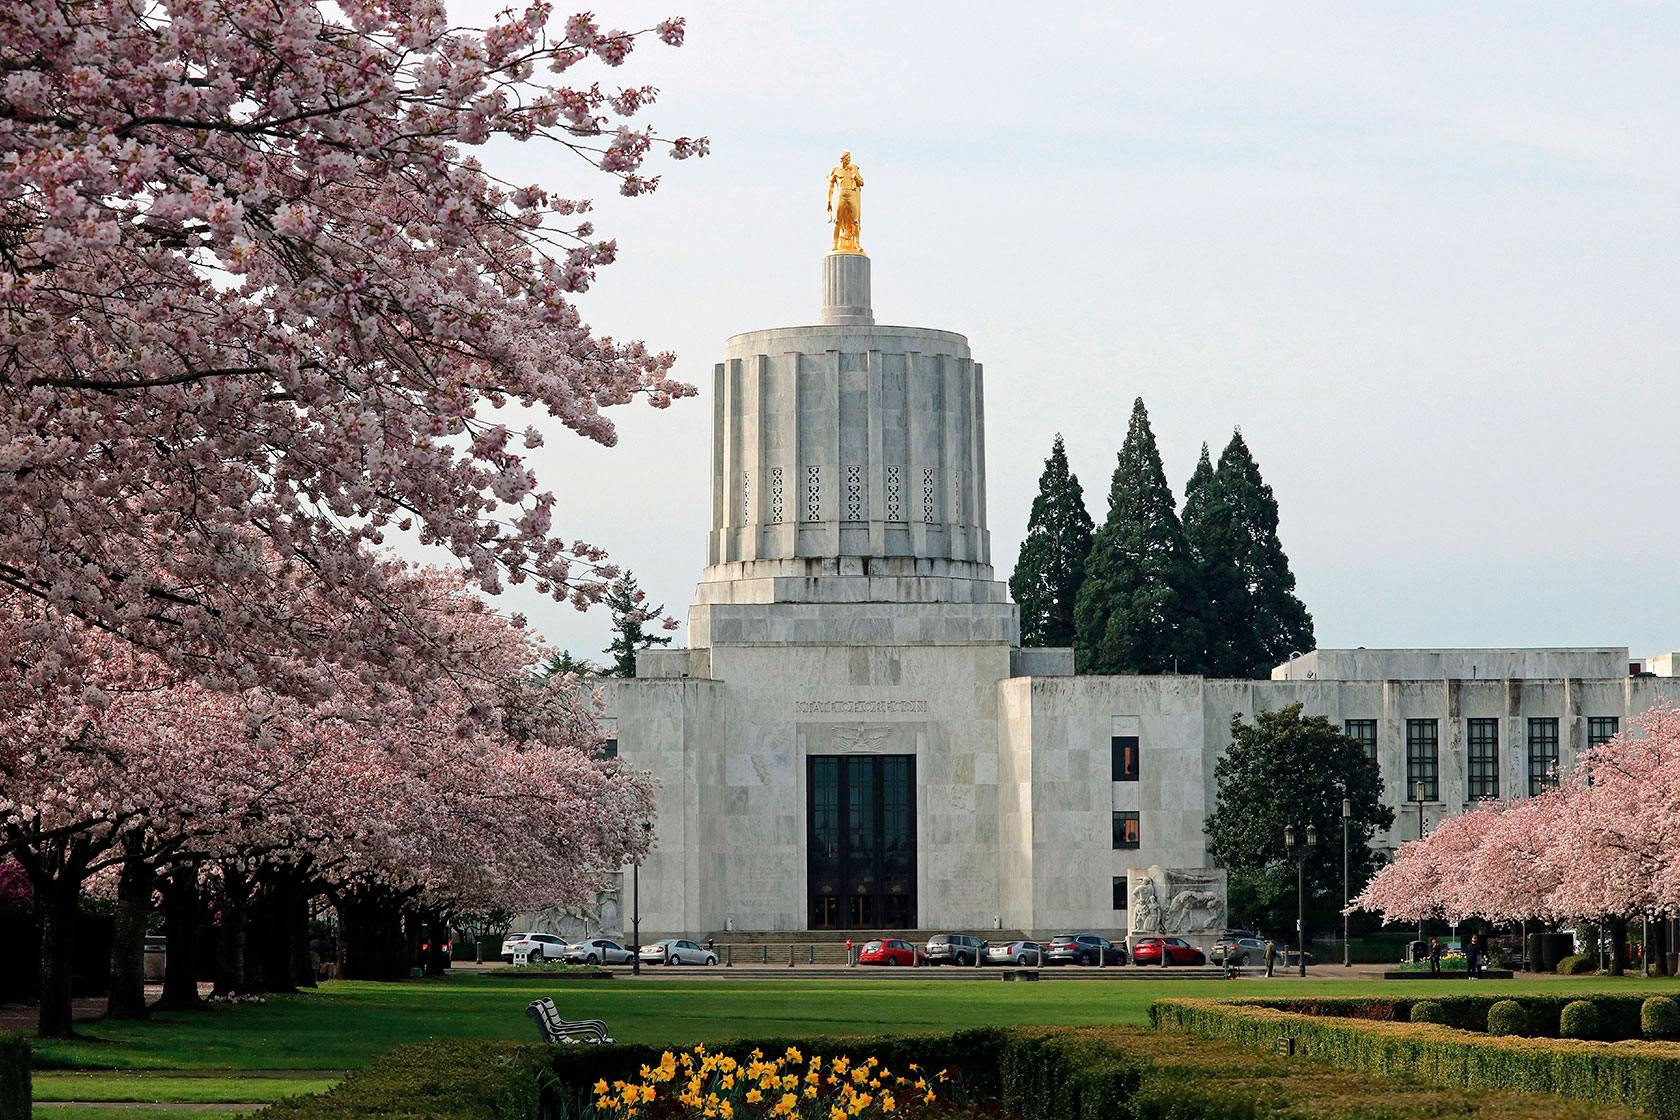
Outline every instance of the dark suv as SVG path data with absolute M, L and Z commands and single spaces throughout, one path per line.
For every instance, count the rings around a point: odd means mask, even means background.
M 927 964 L 934 965 L 947 963 L 971 966 L 975 965 L 985 947 L 985 943 L 969 935 L 957 934 L 937 934 L 929 938 L 925 948 L 925 960 Z
M 1057 935 L 1048 944 L 1045 955 L 1047 963 L 1054 965 L 1067 964 L 1094 965 L 1101 963 L 1111 965 L 1122 965 L 1126 963 L 1125 948 L 1095 934 Z

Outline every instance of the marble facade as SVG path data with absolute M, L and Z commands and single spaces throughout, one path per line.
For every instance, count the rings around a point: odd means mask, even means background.
M 913 759 L 913 835 L 913 928 L 1098 933 L 1118 939 L 1140 930 L 1135 898 L 1152 897 L 1166 932 L 1201 939 L 1225 920 L 1223 873 L 1210 868 L 1202 828 L 1232 718 L 1301 701 L 1307 713 L 1370 722 L 1387 792 L 1400 818 L 1385 844 L 1417 834 L 1419 810 L 1404 803 L 1410 721 L 1436 721 L 1438 790 L 1421 808 L 1423 827 L 1467 807 L 1466 720 L 1497 720 L 1501 795 L 1527 795 L 1532 730 L 1554 728 L 1563 766 L 1611 716 L 1621 725 L 1662 698 L 1680 700 L 1675 678 L 1631 674 L 1627 650 L 1453 651 L 1315 651 L 1280 667 L 1271 681 L 1074 676 L 1070 650 L 1020 649 L 1016 609 L 991 570 L 985 496 L 983 371 L 959 333 L 874 324 L 867 257 L 836 253 L 825 259 L 820 322 L 734 336 L 714 374 L 711 553 L 688 616 L 688 648 L 642 653 L 636 679 L 605 683 L 605 728 L 623 759 L 658 776 L 657 848 L 640 868 L 642 939 L 726 930 L 809 930 L 824 911 L 813 887 L 825 851 L 817 760 Z M 850 827 L 883 828 L 861 800 L 841 810 Z M 1123 774 L 1118 755 L 1129 748 L 1133 769 Z

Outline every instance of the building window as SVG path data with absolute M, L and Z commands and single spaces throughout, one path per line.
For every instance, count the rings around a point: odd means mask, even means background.
M 1559 720 L 1554 717 L 1542 718 L 1530 718 L 1528 722 L 1529 792 L 1532 797 L 1557 785 L 1557 770 L 1559 743 Z
M 1113 846 L 1114 850 L 1129 849 L 1138 849 L 1140 845 L 1139 815 L 1136 811 L 1118 812 L 1112 814 Z
M 601 755 L 603 758 L 612 759 L 617 758 L 619 754 L 618 749 L 618 741 L 616 737 L 605 738 L 602 744 Z
M 1476 718 L 1467 720 L 1468 787 L 1470 799 L 1497 798 L 1499 794 L 1499 720 L 1491 718 Z
M 1113 736 L 1111 740 L 1111 781 L 1139 781 L 1138 736 Z
M 1599 746 L 1608 741 L 1619 733 L 1619 717 L 1588 717 L 1588 748 Z
M 1368 757 L 1374 762 L 1377 758 L 1377 719 L 1351 719 L 1344 721 L 1344 732 L 1346 736 L 1359 742 L 1364 748 Z
M 1114 876 L 1112 881 L 1113 899 L 1113 910 L 1118 911 L 1126 911 L 1128 907 L 1128 897 L 1129 893 L 1128 878 L 1124 876 Z
M 1438 775 L 1438 721 L 1434 719 L 1408 719 L 1406 725 L 1408 799 L 1434 802 L 1439 800 Z

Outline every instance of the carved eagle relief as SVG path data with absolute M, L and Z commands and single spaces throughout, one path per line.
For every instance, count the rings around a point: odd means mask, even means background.
M 832 728 L 832 737 L 835 749 L 840 753 L 871 753 L 880 749 L 892 732 L 891 726 L 887 725 L 837 725 Z

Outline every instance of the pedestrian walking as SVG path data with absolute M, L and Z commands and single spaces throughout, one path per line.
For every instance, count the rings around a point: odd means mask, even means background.
M 1265 975 L 1269 978 L 1273 976 L 1275 963 L 1277 956 L 1277 949 L 1275 940 L 1269 938 L 1266 943 L 1264 953 L 1266 969 Z
M 1441 968 L 1442 946 L 1437 938 L 1431 938 L 1429 949 L 1429 957 L 1432 977 L 1439 978 L 1441 974 Z

